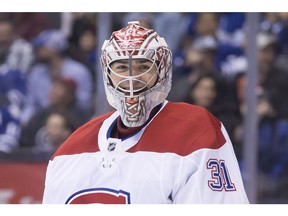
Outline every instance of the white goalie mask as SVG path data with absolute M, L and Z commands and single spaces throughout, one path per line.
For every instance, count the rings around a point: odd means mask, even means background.
M 158 35 L 154 30 L 145 28 L 139 25 L 138 21 L 128 22 L 128 26 L 112 33 L 110 39 L 105 41 L 102 48 L 101 61 L 105 90 L 109 104 L 119 111 L 123 123 L 128 127 L 137 127 L 142 125 L 148 120 L 152 109 L 158 105 L 164 102 L 171 88 L 172 70 L 172 54 L 163 38 Z

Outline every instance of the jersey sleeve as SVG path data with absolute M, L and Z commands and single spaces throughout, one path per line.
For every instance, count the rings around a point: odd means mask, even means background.
M 217 149 L 212 149 L 206 148 L 200 149 L 182 158 L 181 170 L 178 175 L 178 183 L 172 195 L 173 203 L 178 204 L 190 203 L 217 204 L 223 203 L 230 204 L 243 204 L 249 202 L 244 188 L 238 163 L 229 137 L 223 125 L 221 123 L 221 130 L 226 140 L 225 144 Z M 215 132 L 213 128 L 211 128 L 202 135 L 196 142 L 205 142 L 215 140 Z

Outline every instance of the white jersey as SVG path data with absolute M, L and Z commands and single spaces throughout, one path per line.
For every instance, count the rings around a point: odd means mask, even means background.
M 196 203 L 248 203 L 239 168 L 230 140 L 223 125 L 204 108 L 184 103 L 174 103 L 166 101 L 155 117 L 143 128 L 136 134 L 123 140 L 110 138 L 110 132 L 115 125 L 119 114 L 118 112 L 106 114 L 92 120 L 75 131 L 56 152 L 49 162 L 47 170 L 43 203 L 62 203 L 70 204 L 101 203 L 114 204 L 118 203 L 135 204 L 173 204 Z

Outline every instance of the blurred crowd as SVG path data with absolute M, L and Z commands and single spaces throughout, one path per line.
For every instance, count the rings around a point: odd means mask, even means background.
M 46 151 L 53 151 L 78 127 L 90 119 L 93 113 L 93 101 L 95 72 L 96 28 L 96 14 L 68 13 L 64 14 L 58 13 L 0 13 L 0 118 L 0 151 L 9 152 L 21 148 L 31 148 Z
M 44 151 L 53 151 L 78 127 L 93 117 L 97 100 L 94 96 L 96 90 L 95 79 L 101 76 L 97 68 L 99 62 L 96 50 L 101 48 L 102 42 L 97 40 L 98 13 L 0 13 L 0 151 L 8 153 L 16 149 L 29 148 Z M 223 122 L 232 140 L 238 160 L 242 161 L 243 124 L 246 108 L 245 100 L 246 76 L 249 71 L 245 52 L 249 43 L 246 32 L 249 31 L 244 13 L 229 13 L 112 13 L 112 30 L 117 30 L 132 20 L 139 20 L 143 26 L 154 29 L 165 38 L 173 54 L 173 84 L 168 100 L 173 101 L 183 101 L 205 107 Z M 259 122 L 258 146 L 259 150 L 259 171 L 273 180 L 288 176 L 288 56 L 288 13 L 269 13 L 260 13 L 259 28 L 256 37 L 257 46 L 258 76 L 257 88 L 250 94 L 256 94 L 258 99 L 256 110 Z M 288 193 L 280 189 L 277 193 Z

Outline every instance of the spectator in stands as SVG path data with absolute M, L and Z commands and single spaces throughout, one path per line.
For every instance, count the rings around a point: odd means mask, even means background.
M 232 78 L 247 65 L 246 59 L 244 57 L 243 48 L 245 45 L 246 40 L 245 35 L 243 29 L 244 25 L 245 17 L 243 13 L 191 13 L 190 16 L 190 23 L 188 23 L 188 29 L 185 35 L 183 36 L 182 45 L 174 56 L 174 64 L 179 67 L 184 63 L 183 59 L 185 58 L 185 51 L 196 38 L 206 36 L 213 37 L 217 41 L 218 47 L 217 53 L 214 64 L 215 64 L 218 71 L 219 71 L 228 78 L 232 77 Z
M 0 58 L 5 60 L 5 63 L 9 68 L 18 70 L 24 74 L 27 74 L 32 64 L 34 59 L 34 55 L 32 45 L 27 41 L 19 36 L 15 33 L 15 27 L 11 20 L 5 19 L 0 19 Z
M 188 50 L 186 55 L 187 55 L 185 62 L 186 66 L 193 68 L 197 70 L 201 70 L 208 71 L 212 73 L 220 73 L 216 67 L 215 62 L 218 49 L 218 43 L 215 37 L 211 36 L 202 36 L 200 37 L 196 37 L 193 41 L 191 49 Z
M 12 104 L 8 104 L 4 103 L 3 105 L 3 101 L 0 101 L 0 152 L 3 152 L 8 153 L 19 147 L 19 141 L 21 126 L 20 127 L 19 116 L 20 112 L 19 108 Z
M 217 38 L 219 42 L 219 50 L 217 58 L 217 66 L 221 71 L 227 78 L 234 79 L 237 74 L 241 72 L 247 68 L 247 64 L 244 51 L 246 44 L 246 36 L 244 28 L 245 28 L 245 13 L 233 12 L 227 13 L 221 13 L 219 20 L 219 25 L 217 31 Z
M 40 110 L 36 113 L 32 117 L 27 126 L 22 128 L 21 139 L 21 147 L 31 147 L 36 145 L 35 140 L 36 133 L 38 133 L 39 128 L 42 128 L 51 114 L 56 112 L 61 113 L 65 113 L 69 118 L 71 122 L 76 128 L 80 126 L 88 120 L 90 116 L 84 111 L 80 109 L 76 106 L 76 91 L 77 87 L 75 82 L 71 79 L 61 77 L 53 81 L 51 90 L 50 90 L 48 98 L 49 98 L 49 106 Z
M 199 13 L 196 19 L 195 25 L 194 28 L 194 37 L 197 36 L 197 37 L 204 36 L 212 36 L 216 37 L 217 35 L 217 31 L 219 24 L 219 20 L 220 14 L 218 13 Z
M 5 63 L 4 59 L 0 60 L 0 151 L 5 152 L 10 152 L 15 149 L 19 147 L 19 140 L 21 128 L 20 123 L 20 116 L 21 110 L 25 96 L 25 81 L 23 75 L 20 71 L 14 69 L 10 69 Z
M 173 80 L 174 86 L 173 86 L 169 95 L 169 99 L 173 101 L 182 101 L 185 94 L 188 90 L 190 83 L 189 79 L 195 79 L 199 75 L 205 71 L 206 72 L 214 73 L 220 76 L 222 75 L 215 66 L 215 59 L 217 52 L 218 46 L 217 42 L 214 37 L 210 36 L 204 36 L 197 38 L 195 38 L 192 44 L 189 48 L 186 49 L 185 54 L 183 66 L 176 69 L 173 75 Z
M 34 149 L 37 149 L 41 151 L 55 151 L 72 133 L 75 129 L 75 127 L 72 122 L 68 115 L 64 112 L 52 112 L 47 118 L 47 119 L 44 126 L 39 129 L 35 137 L 35 141 L 36 145 L 35 144 Z
M 217 37 L 220 42 L 224 44 L 228 44 L 235 47 L 243 48 L 243 44 L 245 41 L 245 33 L 244 29 L 245 23 L 245 13 L 241 12 L 226 12 L 221 14 L 219 18 L 219 24 L 217 32 Z
M 12 21 L 14 23 L 15 29 L 16 34 L 28 41 L 32 40 L 33 38 L 37 36 L 43 31 L 51 28 L 52 27 L 52 23 L 50 19 L 47 14 L 48 13 L 38 12 L 16 12 L 18 13 L 12 12 L 1 12 L 0 15 L 0 19 L 4 19 Z
M 185 67 L 187 63 L 185 57 L 186 59 L 187 54 L 191 49 L 196 38 L 211 38 L 216 41 L 217 46 L 218 48 L 217 34 L 219 15 L 216 13 L 193 13 L 189 15 L 190 22 L 187 23 L 187 32 L 184 32 L 182 36 L 182 42 L 179 46 L 179 51 L 178 49 L 175 53 L 174 62 L 176 66 L 176 70 L 177 68 L 178 67 Z
M 287 83 L 288 77 L 288 71 L 283 70 L 282 68 L 277 65 L 275 52 L 275 48 L 277 44 L 277 40 L 273 34 L 266 32 L 260 32 L 257 36 L 257 44 L 259 49 L 258 54 L 258 64 L 259 68 L 258 79 L 258 83 L 257 88 L 255 93 L 257 94 L 260 100 L 259 101 L 257 110 L 259 115 L 260 119 L 265 118 L 288 118 L 288 113 L 286 108 L 288 105 L 288 95 L 287 97 L 288 87 Z M 243 105 L 244 97 L 244 91 L 246 83 L 246 76 L 242 75 L 237 79 L 238 87 L 238 93 L 241 104 Z M 245 112 L 244 108 L 241 109 Z
M 72 13 L 72 21 L 70 29 L 69 41 L 72 46 L 75 45 L 77 45 L 80 39 L 82 34 L 86 31 L 89 30 L 92 32 L 96 33 L 96 29 L 97 17 L 96 13 Z
M 219 92 L 218 88 L 219 88 L 216 78 L 216 76 L 211 73 L 203 73 L 200 75 L 198 75 L 196 79 L 192 81 L 191 82 L 190 90 L 187 95 L 185 101 L 190 103 L 193 104 L 201 106 L 207 109 L 214 114 L 217 112 L 218 108 L 221 104 L 219 100 L 217 100 L 220 96 L 218 92 Z
M 70 46 L 69 47 L 69 55 L 74 59 L 80 62 L 88 67 L 90 71 L 93 78 L 95 78 L 96 70 L 95 72 L 96 66 L 96 52 L 97 40 L 96 35 L 97 37 L 96 30 L 97 30 L 96 25 L 96 13 L 72 13 L 73 20 L 72 21 L 69 39 Z
M 72 79 L 77 84 L 76 97 L 76 107 L 90 113 L 92 106 L 93 81 L 90 73 L 86 66 L 72 59 L 65 54 L 68 44 L 66 38 L 57 30 L 49 30 L 41 33 L 33 42 L 37 56 L 38 62 L 32 69 L 27 80 L 27 101 L 21 118 L 23 125 L 27 124 L 32 116 L 40 109 L 50 107 L 48 96 L 51 89 L 53 80 L 54 80 L 60 77 L 64 77 Z
M 268 32 L 273 35 L 274 35 L 277 40 L 277 44 L 275 46 L 276 61 L 278 66 L 282 67 L 284 70 L 288 70 L 287 55 L 288 57 L 288 39 L 287 41 L 288 33 L 288 13 L 286 12 L 277 13 L 273 12 L 269 12 L 265 13 L 261 13 L 260 30 L 264 32 Z
M 285 13 L 266 12 L 260 14 L 260 31 L 267 32 L 268 32 L 274 35 L 277 40 L 278 44 L 276 45 L 280 45 L 283 41 L 284 43 L 283 39 L 285 40 L 285 45 L 287 42 L 286 43 L 287 38 L 282 38 L 283 37 L 279 35 L 281 35 L 283 30 L 285 27 L 285 17 Z M 285 46 L 283 43 L 282 46 L 284 45 L 284 47 L 278 46 L 279 47 L 276 46 L 275 52 L 277 55 L 281 53 L 281 51 Z

